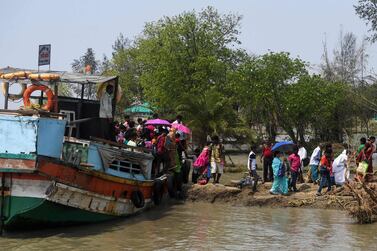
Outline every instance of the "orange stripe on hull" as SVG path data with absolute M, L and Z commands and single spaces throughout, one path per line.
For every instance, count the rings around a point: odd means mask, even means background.
M 103 195 L 118 198 L 126 198 L 130 199 L 132 191 L 137 190 L 141 191 L 146 199 L 152 197 L 152 188 L 153 182 L 150 181 L 146 182 L 134 182 L 116 177 L 111 177 L 105 174 L 101 177 L 93 175 L 94 171 L 83 170 L 57 163 L 52 162 L 46 159 L 40 158 L 38 161 L 38 166 L 37 168 L 40 173 L 49 177 L 53 180 L 72 186 Z M 124 182 L 117 182 L 113 179 L 116 178 Z
M 17 159 L 4 158 L 0 158 L 0 168 L 9 168 L 18 170 L 22 169 L 31 170 L 35 168 L 35 160 Z

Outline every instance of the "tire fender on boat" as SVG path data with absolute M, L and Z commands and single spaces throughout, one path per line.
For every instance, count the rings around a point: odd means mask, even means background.
M 153 192 L 153 200 L 155 205 L 159 205 L 161 203 L 163 195 L 164 189 L 163 185 L 163 181 L 159 179 L 155 179 L 154 181 Z
M 190 163 L 188 161 L 184 160 L 182 164 L 182 171 L 181 169 L 182 175 L 182 181 L 185 185 L 186 184 L 189 182 L 189 175 L 191 167 L 190 168 Z
M 136 190 L 132 192 L 131 196 L 131 200 L 134 205 L 136 208 L 140 208 L 144 207 L 145 203 L 145 201 L 143 193 L 139 190 Z
M 167 178 L 168 193 L 170 198 L 175 198 L 176 194 L 175 178 L 173 174 L 169 174 Z
M 30 97 L 33 92 L 39 90 L 44 92 L 47 96 L 47 103 L 44 105 L 42 107 L 43 110 L 49 111 L 53 108 L 54 102 L 54 95 L 51 89 L 44 85 L 37 85 L 33 84 L 27 88 L 23 94 L 23 98 L 24 106 L 26 107 L 30 107 L 31 105 Z

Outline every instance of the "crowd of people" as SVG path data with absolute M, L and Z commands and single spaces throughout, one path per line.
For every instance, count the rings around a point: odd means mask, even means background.
M 318 185 L 317 196 L 321 196 L 323 188 L 327 188 L 327 192 L 331 191 L 334 186 L 342 186 L 350 179 L 349 164 L 352 159 L 355 160 L 357 166 L 355 180 L 361 182 L 369 182 L 373 180 L 373 174 L 372 155 L 376 150 L 375 136 L 368 139 L 361 137 L 359 146 L 354 153 L 349 150 L 347 145 L 343 145 L 343 149 L 339 155 L 335 157 L 332 144 L 319 144 L 313 151 L 309 159 L 306 149 L 302 146 L 298 145 L 293 145 L 289 151 L 272 151 L 273 145 L 267 142 L 263 146 L 261 159 L 263 162 L 263 173 L 262 182 L 272 182 L 272 186 L 270 192 L 272 194 L 281 194 L 286 195 L 289 191 L 294 192 L 298 191 L 296 184 L 299 182 L 313 183 Z M 247 167 L 256 184 L 259 178 L 256 169 L 256 155 L 252 148 L 249 154 Z M 308 165 L 309 167 L 306 174 L 306 178 L 304 178 L 304 168 Z
M 247 163 L 253 191 L 257 191 L 258 180 L 264 182 L 272 182 L 270 194 L 281 194 L 285 195 L 289 192 L 298 192 L 297 183 L 313 183 L 318 185 L 317 196 L 322 195 L 322 190 L 327 187 L 327 192 L 331 191 L 334 186 L 341 186 L 349 180 L 349 161 L 354 158 L 357 167 L 355 179 L 361 182 L 370 182 L 373 178 L 372 154 L 376 151 L 375 137 L 361 138 L 359 147 L 352 153 L 345 144 L 342 153 L 335 157 L 332 144 L 319 144 L 309 157 L 305 148 L 299 144 L 293 145 L 289 151 L 273 151 L 273 145 L 268 142 L 264 143 L 260 159 L 263 163 L 262 176 L 257 175 L 257 155 L 252 148 L 249 154 Z M 167 173 L 180 174 L 182 167 L 183 159 L 193 158 L 193 166 L 192 179 L 193 183 L 206 184 L 212 179 L 214 184 L 219 183 L 224 170 L 225 160 L 225 149 L 217 135 L 208 138 L 207 143 L 203 150 L 195 149 L 191 158 L 187 153 L 187 140 L 190 135 L 175 129 L 174 124 L 182 124 L 182 116 L 178 115 L 175 121 L 171 122 L 171 126 L 155 125 L 148 125 L 146 120 L 139 119 L 135 122 L 131 120 L 129 116 L 125 116 L 122 123 L 115 123 L 115 142 L 133 147 L 142 147 L 149 148 L 154 156 L 152 171 L 152 176 L 157 177 Z M 307 165 L 306 175 L 304 175 Z
M 115 140 L 117 143 L 126 145 L 130 147 L 142 147 L 150 149 L 155 158 L 154 158 L 152 170 L 152 176 L 157 177 L 169 172 L 175 173 L 179 173 L 181 169 L 184 157 L 187 156 L 186 150 L 187 146 L 186 142 L 189 135 L 178 130 L 174 126 L 174 124 L 182 124 L 182 116 L 178 115 L 175 121 L 171 121 L 171 125 L 153 125 L 147 124 L 147 120 L 144 120 L 138 117 L 137 122 L 130 119 L 130 117 L 126 115 L 123 122 L 115 122 Z M 155 114 L 152 118 L 156 119 L 159 115 Z

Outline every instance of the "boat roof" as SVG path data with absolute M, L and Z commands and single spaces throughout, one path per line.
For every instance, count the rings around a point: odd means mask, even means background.
M 3 74 L 16 72 L 23 71 L 29 71 L 33 73 L 51 73 L 60 75 L 60 78 L 58 82 L 69 83 L 89 84 L 93 84 L 104 83 L 113 80 L 117 78 L 117 76 L 108 76 L 92 75 L 88 75 L 80 73 L 76 73 L 64 71 L 52 71 L 54 70 L 46 71 L 40 71 L 28 69 L 17 68 L 8 66 L 4 68 L 0 68 L 0 75 Z

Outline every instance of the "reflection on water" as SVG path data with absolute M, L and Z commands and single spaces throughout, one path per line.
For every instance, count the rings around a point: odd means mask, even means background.
M 86 226 L 80 226 L 22 233 L 8 233 L 0 239 L 1 250 L 119 250 L 253 250 L 268 249 L 275 250 L 279 248 L 298 250 L 311 250 L 315 249 L 336 250 L 353 250 L 357 249 L 370 250 L 376 250 L 377 243 L 377 225 L 356 225 L 344 212 L 324 210 L 284 208 L 286 209 L 279 209 L 236 207 L 228 205 L 197 203 L 185 203 L 187 204 L 164 205 L 138 216 L 111 222 Z

